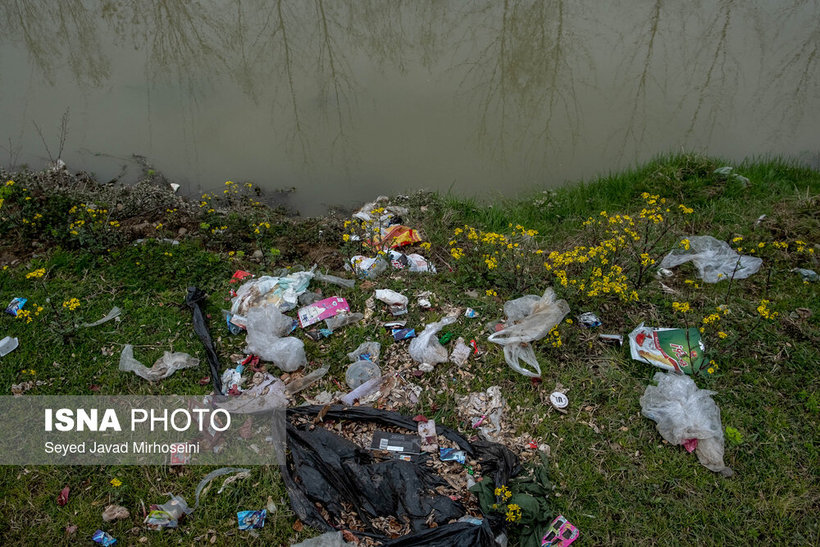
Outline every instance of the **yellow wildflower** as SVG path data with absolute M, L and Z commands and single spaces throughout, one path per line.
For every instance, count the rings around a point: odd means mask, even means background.
M 42 278 L 44 276 L 45 272 L 45 268 L 40 268 L 26 274 L 26 279 L 38 278 Z

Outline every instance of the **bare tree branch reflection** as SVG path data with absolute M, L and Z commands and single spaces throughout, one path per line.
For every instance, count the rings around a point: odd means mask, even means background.
M 542 157 L 545 149 L 559 140 L 573 142 L 578 138 L 581 116 L 577 95 L 575 70 L 591 69 L 591 60 L 574 28 L 567 24 L 567 10 L 563 0 L 549 0 L 545 1 L 505 0 L 499 7 L 492 2 L 477 7 L 463 18 L 481 16 L 488 28 L 483 34 L 491 37 L 475 55 L 469 55 L 466 63 L 470 68 L 462 86 L 469 92 L 478 95 L 479 114 L 478 143 L 500 161 L 510 157 L 511 150 L 525 148 L 529 153 L 525 155 L 532 160 Z M 573 23 L 578 24 L 582 14 L 575 12 Z
M 81 85 L 97 86 L 110 76 L 110 59 L 105 55 L 98 39 L 95 14 L 84 0 L 63 0 L 56 2 L 45 0 L 8 0 L 0 3 L 0 28 L 6 35 L 15 36 L 19 34 L 38 68 L 52 86 L 55 81 L 55 71 L 65 64 Z

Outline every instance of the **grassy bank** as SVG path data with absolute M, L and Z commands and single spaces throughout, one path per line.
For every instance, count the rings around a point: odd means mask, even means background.
M 434 262 L 438 275 L 391 271 L 369 288 L 344 289 L 319 283 L 325 294 L 345 297 L 354 311 L 363 311 L 375 288 L 392 288 L 410 297 L 408 325 L 420 330 L 451 307 L 476 309 L 477 319 L 462 317 L 448 330 L 476 343 L 484 353 L 460 368 L 448 363 L 409 381 L 424 388 L 418 404 L 401 410 L 407 415 L 424 414 L 470 435 L 465 416 L 458 415 L 454 397 L 499 385 L 508 401 L 504 421 L 522 453 L 526 438 L 550 447 L 551 509 L 580 528 L 584 544 L 667 543 L 725 544 L 768 540 L 802 544 L 820 542 L 818 472 L 818 365 L 820 334 L 818 283 L 805 282 L 792 268 L 817 268 L 820 238 L 820 174 L 777 160 L 749 161 L 728 174 L 714 173 L 721 161 L 697 156 L 678 156 L 654 161 L 635 170 L 558 190 L 536 191 L 525 198 L 488 204 L 451 195 L 417 194 L 394 201 L 410 210 L 403 222 L 424 232 L 427 241 L 412 248 Z M 226 183 L 224 192 L 190 202 L 149 181 L 130 189 L 111 188 L 64 172 L 4 174 L 0 194 L 0 303 L 25 296 L 28 315 L 0 317 L 0 336 L 18 336 L 21 347 L 0 360 L 0 393 L 34 395 L 207 394 L 205 356 L 184 301 L 187 286 L 197 285 L 209 293 L 210 325 L 223 366 L 244 348 L 244 335 L 232 336 L 223 328 L 221 309 L 229 307 L 229 279 L 237 268 L 262 275 L 301 264 L 344 276 L 343 265 L 363 248 L 351 235 L 365 235 L 369 227 L 345 222 L 347 218 L 297 219 L 267 208 L 252 185 Z M 285 544 L 317 533 L 307 528 L 299 532 L 276 467 L 256 467 L 248 478 L 209 498 L 179 529 L 160 533 L 143 529 L 140 506 L 166 502 L 165 492 L 181 493 L 191 503 L 194 489 L 209 467 L 8 467 L 0 467 L 0 536 L 10 543 L 58 543 L 87 538 L 100 527 L 127 544 L 225 543 L 241 539 L 260 544 Z M 702 467 L 692 454 L 663 442 L 651 421 L 641 416 L 638 400 L 658 368 L 630 359 L 628 348 L 603 344 L 598 333 L 627 334 L 639 324 L 701 328 L 710 364 L 696 380 L 699 387 L 714 390 L 724 426 L 731 428 L 724 460 L 736 473 L 728 480 Z M 550 286 L 570 304 L 569 318 L 534 347 L 543 372 L 539 385 L 507 367 L 501 348 L 487 342 L 486 322 L 503 317 L 503 303 L 524 294 L 540 294 Z M 689 263 L 676 268 L 672 277 L 656 277 L 659 260 L 693 235 L 712 235 L 744 253 L 763 258 L 762 270 L 747 279 L 704 284 Z M 303 395 L 338 390 L 333 380 L 343 383 L 348 353 L 364 340 L 379 340 L 398 365 L 410 364 L 406 341 L 396 343 L 380 324 L 388 315 L 377 308 L 374 319 L 351 326 L 318 343 L 303 337 L 311 370 L 329 364 L 331 372 Z M 116 369 L 123 344 L 134 344 L 136 357 L 150 366 L 165 350 L 185 351 L 204 363 L 153 384 Z M 236 529 L 236 511 L 262 508 L 270 496 L 278 508 L 256 538 Z M 130 508 L 132 518 L 104 524 L 99 514 L 111 502 Z M 571 402 L 565 414 L 553 410 L 547 398 L 560 383 Z M 103 317 L 114 304 L 123 309 L 122 320 L 91 328 L 74 327 Z M 595 311 L 603 325 L 589 330 L 575 319 L 583 311 Z M 431 291 L 433 309 L 416 307 L 415 294 Z M 65 485 L 72 487 L 69 503 L 61 508 L 54 500 Z M 68 525 L 78 526 L 74 536 L 65 536 Z

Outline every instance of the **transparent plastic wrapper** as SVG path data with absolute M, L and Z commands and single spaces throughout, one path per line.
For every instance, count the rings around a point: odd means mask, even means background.
M 17 348 L 19 344 L 18 338 L 14 338 L 7 336 L 0 341 L 0 358 L 8 354 Z
M 98 326 L 118 317 L 121 315 L 121 308 L 114 306 L 109 312 L 106 316 L 96 321 L 89 323 L 83 323 L 79 326 L 86 328 Z
M 507 401 L 502 397 L 500 386 L 491 386 L 484 392 L 475 392 L 457 399 L 457 405 L 458 413 L 463 417 L 469 417 L 472 428 L 478 430 L 479 436 L 488 441 L 497 442 L 502 429 L 501 422 Z
M 270 374 L 264 374 L 262 380 L 255 386 L 244 391 L 238 396 L 229 397 L 214 404 L 218 407 L 232 413 L 245 414 L 263 413 L 285 408 L 287 406 L 286 387 L 284 383 Z
M 324 376 L 328 372 L 329 368 L 328 366 L 324 366 L 310 373 L 299 379 L 289 382 L 286 387 L 286 393 L 289 395 L 293 395 L 309 387 Z
M 488 337 L 489 341 L 503 346 L 504 350 L 505 360 L 512 369 L 528 377 L 541 377 L 541 370 L 530 342 L 544 338 L 552 328 L 556 326 L 570 311 L 569 306 L 565 300 L 557 300 L 553 288 L 547 288 L 541 298 L 534 295 L 529 295 L 507 302 L 504 307 L 510 325 Z M 532 368 L 527 368 L 521 365 L 522 360 Z
M 353 362 L 366 358 L 366 359 L 374 362 L 378 362 L 381 348 L 381 344 L 377 342 L 372 342 L 368 341 L 361 344 L 353 351 L 347 354 L 348 358 Z
M 674 373 L 657 372 L 654 377 L 655 385 L 648 385 L 640 401 L 643 415 L 656 422 L 656 429 L 667 442 L 677 445 L 683 445 L 697 439 L 697 446 L 695 452 L 701 464 L 713 471 L 728 477 L 733 474 L 732 470 L 724 465 L 724 439 L 720 416 L 720 410 L 711 397 L 715 392 L 698 388 L 691 377 Z
M 170 376 L 178 370 L 195 367 L 199 365 L 199 359 L 194 358 L 185 353 L 179 352 L 165 352 L 163 356 L 155 362 L 150 369 L 135 359 L 133 355 L 133 346 L 127 343 L 122 350 L 119 366 L 119 370 L 127 372 L 132 372 L 144 379 L 151 381 L 156 381 L 164 379 Z
M 171 500 L 157 507 L 158 508 L 149 512 L 144 521 L 145 526 L 152 530 L 158 531 L 164 528 L 178 528 L 178 522 L 183 516 L 193 513 L 193 509 L 189 508 L 183 497 L 170 494 L 166 494 L 171 496 Z
M 407 297 L 395 291 L 388 289 L 379 289 L 375 291 L 376 299 L 387 304 L 390 308 L 392 315 L 397 316 L 406 314 L 409 301 Z
M 761 258 L 744 255 L 739 255 L 725 242 L 710 236 L 692 236 L 688 238 L 689 244 L 689 249 L 678 248 L 670 252 L 660 263 L 659 268 L 670 269 L 687 262 L 692 261 L 698 272 L 699 277 L 705 282 L 712 283 L 728 279 L 744 279 L 759 271 L 762 264 Z
M 327 532 L 319 536 L 314 537 L 293 545 L 290 547 L 349 547 L 347 546 L 355 547 L 354 543 L 344 542 L 342 531 L 337 531 L 333 532 Z
M 329 330 L 334 331 L 345 326 L 355 323 L 363 319 L 364 315 L 360 313 L 353 313 L 343 312 L 325 320 L 326 325 Z
M 286 276 L 277 277 L 265 276 L 251 280 L 243 284 L 237 289 L 236 296 L 232 299 L 231 314 L 246 315 L 251 308 L 268 303 L 274 303 L 282 313 L 293 309 L 298 305 L 298 297 L 307 290 L 309 284 L 314 275 L 311 271 L 302 271 L 292 273 Z
M 352 257 L 350 261 L 356 275 L 361 278 L 371 279 L 375 279 L 387 269 L 388 265 L 386 261 L 380 257 L 370 258 L 360 255 Z
M 456 345 L 451 353 L 450 358 L 452 362 L 462 367 L 468 360 L 472 351 L 470 347 L 466 345 L 463 338 L 459 337 L 456 341 Z
M 439 343 L 436 335 L 442 328 L 455 322 L 456 316 L 448 316 L 439 321 L 428 324 L 422 332 L 410 342 L 409 351 L 410 355 L 416 362 L 434 365 L 441 363 L 446 362 L 448 358 L 448 353 L 446 348 Z
M 350 289 L 353 289 L 355 286 L 355 280 L 338 277 L 333 275 L 323 274 L 320 272 L 314 272 L 314 279 L 321 282 L 331 283 L 332 284 Z
M 223 467 L 209 473 L 199 482 L 195 492 L 195 505 L 193 509 L 194 511 L 198 508 L 200 501 L 200 497 L 203 491 L 210 483 L 213 479 L 224 475 L 237 473 L 236 474 L 240 476 L 233 479 L 250 476 L 250 469 L 244 468 Z M 217 493 L 217 494 L 221 493 L 227 482 L 227 478 Z

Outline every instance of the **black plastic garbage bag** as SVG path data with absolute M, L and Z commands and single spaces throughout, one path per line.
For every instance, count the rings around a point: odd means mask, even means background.
M 335 520 L 352 508 L 365 525 L 367 531 L 354 533 L 374 538 L 392 546 L 440 546 L 491 547 L 495 544 L 493 537 L 502 531 L 503 520 L 494 515 L 489 519 L 487 514 L 480 525 L 467 522 L 446 523 L 465 515 L 465 509 L 460 503 L 436 492 L 434 487 L 447 484 L 427 463 L 430 457 L 424 453 L 415 462 L 398 460 L 378 461 L 372 457 L 371 452 L 323 428 L 295 427 L 289 419 L 298 416 L 311 417 L 323 410 L 322 406 L 303 406 L 288 409 L 287 441 L 289 452 L 288 464 L 281 469 L 294 512 L 304 522 L 319 530 L 335 530 L 315 506 L 320 505 Z M 454 442 L 471 457 L 479 460 L 485 472 L 491 473 L 496 484 L 506 484 L 508 479 L 521 471 L 517 457 L 503 445 L 483 441 L 471 444 L 454 430 L 437 425 L 437 433 Z M 416 431 L 418 425 L 409 417 L 393 412 L 364 407 L 348 407 L 335 405 L 327 408 L 323 420 L 364 421 Z M 390 515 L 410 524 L 411 534 L 392 540 L 382 535 L 371 524 L 373 519 Z M 437 527 L 429 528 L 427 522 L 430 514 Z
M 197 287 L 188 287 L 186 298 L 186 305 L 191 308 L 193 316 L 193 324 L 195 332 L 199 337 L 205 348 L 209 364 L 212 381 L 216 394 L 223 395 L 221 378 L 219 371 L 220 367 L 218 357 L 214 348 L 208 327 L 205 321 L 205 317 L 203 309 L 204 301 L 207 297 L 206 293 Z

